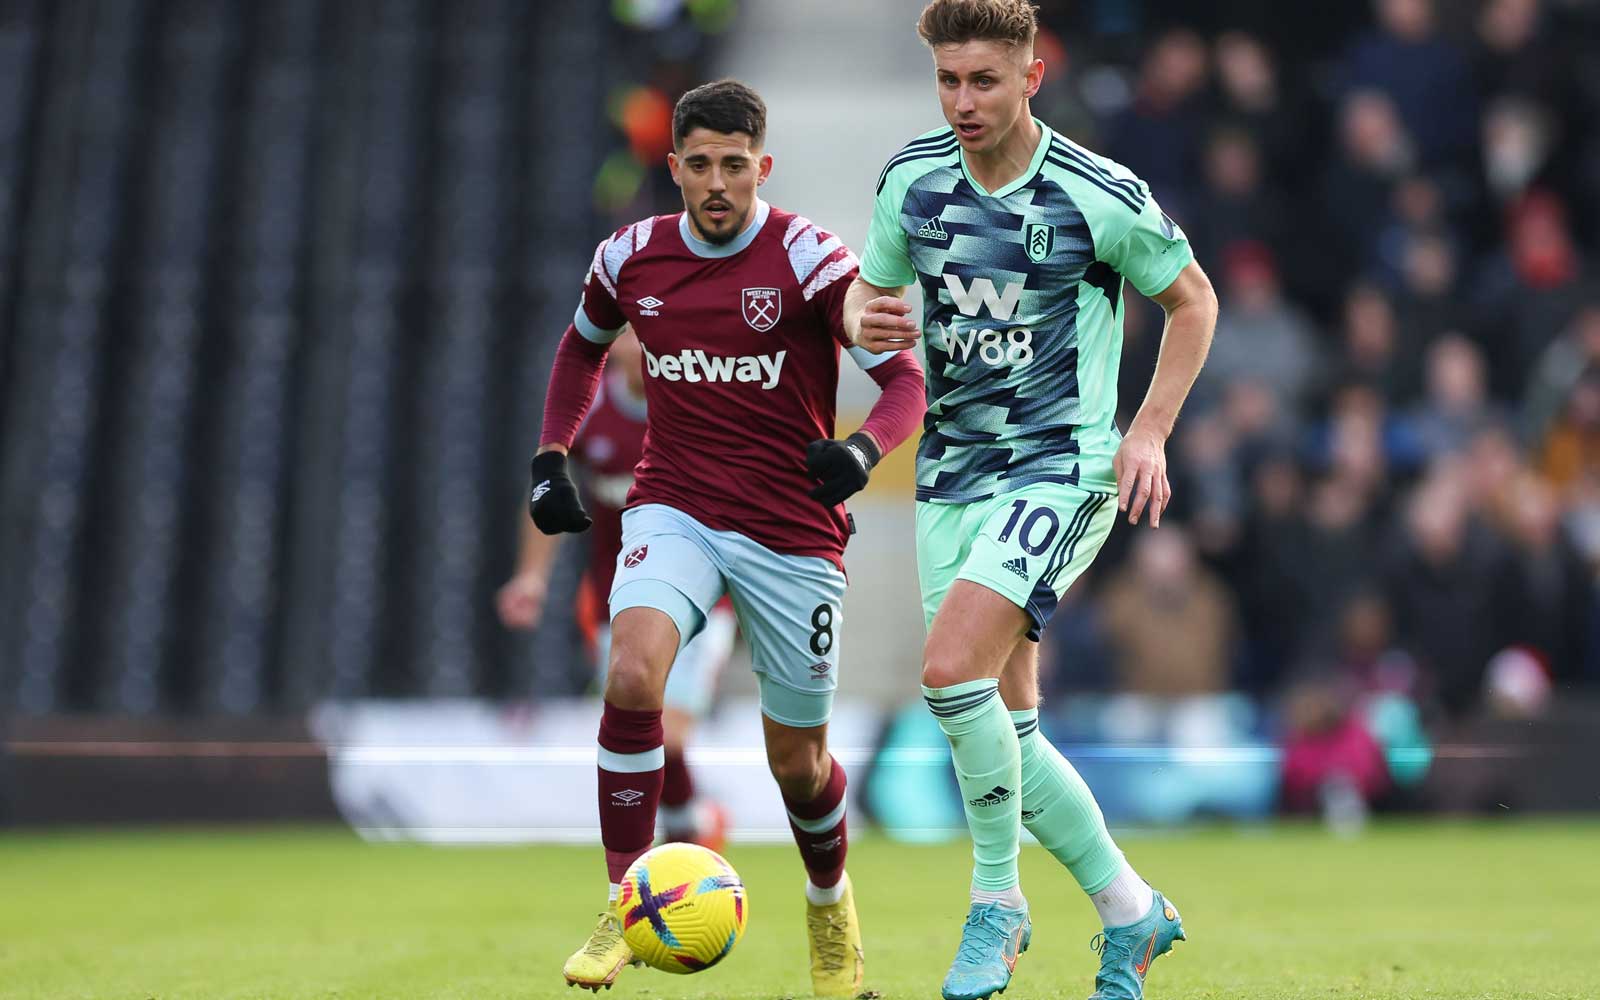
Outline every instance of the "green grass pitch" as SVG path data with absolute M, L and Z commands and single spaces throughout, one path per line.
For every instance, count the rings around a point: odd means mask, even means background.
M 170 1000 L 414 998 L 578 998 L 560 979 L 560 964 L 585 936 L 604 897 L 598 849 L 554 847 L 452 848 L 365 844 L 343 830 L 0 834 L 0 998 Z M 1600 989 L 1600 824 L 1509 822 L 1380 826 L 1362 838 L 1339 841 L 1313 828 L 1219 829 L 1121 838 L 1136 866 L 1180 905 L 1191 937 L 1151 969 L 1149 1000 L 1320 998 L 1598 998 Z M 851 846 L 850 865 L 864 927 L 869 986 L 887 998 L 933 998 L 958 938 L 969 868 L 966 846 L 907 847 L 868 837 Z M 605 999 L 808 997 L 800 870 L 792 847 L 734 847 L 728 854 L 750 889 L 751 917 L 745 940 L 723 964 L 697 977 L 628 969 Z M 1034 942 L 1004 1000 L 1088 996 L 1095 967 L 1093 910 L 1049 856 L 1032 846 L 1024 850 L 1023 873 L 1035 920 Z

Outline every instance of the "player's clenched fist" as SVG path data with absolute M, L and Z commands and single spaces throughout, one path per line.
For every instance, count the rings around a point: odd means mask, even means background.
M 531 630 L 540 623 L 548 585 L 543 574 L 536 572 L 523 572 L 514 576 L 499 588 L 496 597 L 496 606 L 502 624 L 507 628 L 517 630 Z
M 856 344 L 874 354 L 910 349 L 921 335 L 916 322 L 910 316 L 913 307 L 900 297 L 880 296 L 867 302 L 862 313 Z
M 575 485 L 567 473 L 565 454 L 556 451 L 538 453 L 530 462 L 531 486 L 529 498 L 529 511 L 533 522 L 542 533 L 549 535 L 587 530 L 593 522 L 582 504 Z
M 862 489 L 866 485 L 871 471 L 881 457 L 878 447 L 868 435 L 858 432 L 843 441 L 827 439 L 813 441 L 807 447 L 806 462 L 808 473 L 820 483 L 807 494 L 830 508 L 835 506 Z

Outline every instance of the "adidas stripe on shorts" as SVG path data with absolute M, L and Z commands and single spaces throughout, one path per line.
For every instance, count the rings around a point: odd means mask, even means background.
M 1115 495 L 1062 484 L 1040 483 L 973 503 L 951 504 L 926 501 L 917 503 L 917 545 L 919 578 L 926 622 L 929 626 L 955 579 L 972 581 L 1001 594 L 1025 610 L 1031 619 L 1028 638 L 1037 641 L 1062 596 L 1098 554 L 1116 519 Z

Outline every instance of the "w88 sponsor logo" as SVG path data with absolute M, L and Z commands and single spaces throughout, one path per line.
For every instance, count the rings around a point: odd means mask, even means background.
M 933 346 L 940 346 L 956 364 L 968 364 L 975 360 L 992 367 L 1006 366 L 1021 367 L 1034 361 L 1032 330 L 1026 327 L 1014 327 L 1007 329 L 971 329 L 963 331 L 948 327 L 936 328 L 932 332 L 939 335 Z

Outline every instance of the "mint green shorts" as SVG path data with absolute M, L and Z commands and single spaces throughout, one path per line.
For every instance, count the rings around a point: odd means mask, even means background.
M 955 579 L 968 580 L 997 592 L 1025 610 L 1032 621 L 1027 637 L 1037 642 L 1060 599 L 1094 559 L 1111 531 L 1117 512 L 1114 495 L 1063 484 L 1041 483 L 973 503 L 951 504 L 923 501 L 917 503 L 917 546 L 919 578 L 926 622 L 929 626 Z

